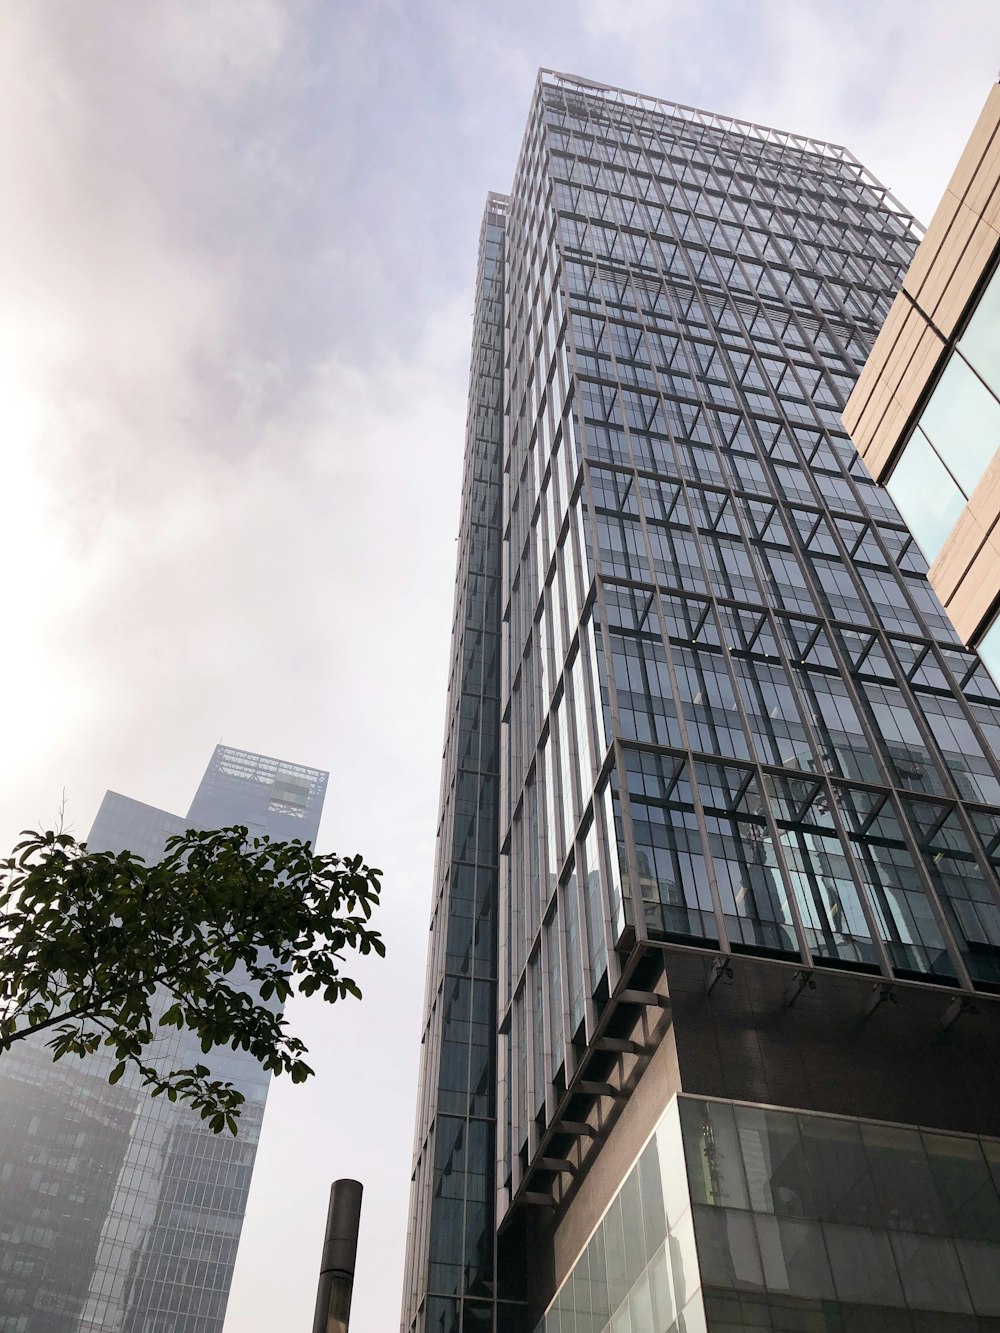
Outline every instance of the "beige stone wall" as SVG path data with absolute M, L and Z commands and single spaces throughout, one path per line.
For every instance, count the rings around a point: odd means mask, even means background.
M 896 449 L 979 281 L 1000 244 L 1000 85 L 993 86 L 957 167 L 844 411 L 844 423 L 875 479 L 881 481 Z
M 1000 85 L 994 85 L 943 197 L 845 409 L 843 420 L 872 476 L 879 482 L 886 479 L 907 431 L 916 418 L 929 382 L 948 351 L 974 292 L 1000 248 Z M 1000 477 L 995 462 L 985 475 L 930 572 L 931 582 L 966 642 L 978 632 L 1000 593 Z
M 984 628 L 1000 593 L 1000 452 L 998 452 L 977 486 L 941 551 L 929 569 L 929 578 L 964 641 L 968 643 Z

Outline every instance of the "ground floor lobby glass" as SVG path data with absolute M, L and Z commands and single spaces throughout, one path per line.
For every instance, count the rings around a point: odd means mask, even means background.
M 879 1122 L 766 1108 L 750 1104 L 681 1096 L 674 1097 L 535 1333 L 736 1333 L 744 1329 L 780 1330 L 784 1333 L 975 1333 L 1000 1329 L 1000 1140 L 927 1131 Z

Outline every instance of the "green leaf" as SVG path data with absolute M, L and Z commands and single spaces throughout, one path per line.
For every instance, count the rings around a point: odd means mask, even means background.
M 26 832 L 0 870 L 0 1053 L 34 1031 L 42 1032 L 55 1060 L 73 1054 L 83 1061 L 102 1046 L 116 1055 L 110 1081 L 119 1082 L 129 1061 L 136 1062 L 148 1095 L 186 1103 L 210 1121 L 221 1116 L 227 1129 L 243 1099 L 230 1084 L 212 1080 L 209 1064 L 162 1074 L 156 1067 L 164 1027 L 194 1032 L 207 1056 L 218 1045 L 249 1052 L 269 1073 L 289 1072 L 296 1083 L 312 1073 L 300 1058 L 306 1047 L 290 1034 L 278 1007 L 296 990 L 334 1002 L 361 990 L 344 971 L 350 954 L 385 953 L 381 938 L 367 923 L 381 893 L 381 874 L 357 856 L 316 855 L 308 843 L 250 839 L 245 826 L 216 830 L 190 830 L 168 839 L 163 860 L 150 866 L 129 852 L 92 852 L 68 833 Z

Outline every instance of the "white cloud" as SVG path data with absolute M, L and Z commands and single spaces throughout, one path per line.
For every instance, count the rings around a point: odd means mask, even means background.
M 929 221 L 996 73 L 996 52 L 1000 38 L 1000 9 L 990 0 L 961 0 L 943 7 L 932 0 L 891 0 L 878 5 L 771 2 L 758 8 L 764 60 L 748 63 L 749 77 L 734 103 L 735 114 L 847 145 L 923 222 Z
M 142 46 L 155 52 L 159 68 L 168 80 L 231 99 L 243 95 L 248 86 L 259 85 L 270 75 L 288 37 L 291 15 L 290 7 L 272 0 L 213 0 L 194 9 L 162 0 L 146 7 L 147 37 Z
M 668 29 L 691 8 L 689 0 L 631 0 L 627 4 L 617 0 L 583 0 L 581 7 L 582 22 L 587 34 L 596 39 L 611 37 L 625 43 L 633 42 Z

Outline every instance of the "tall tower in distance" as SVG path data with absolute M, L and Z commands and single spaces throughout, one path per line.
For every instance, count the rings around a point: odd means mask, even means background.
M 216 1049 L 211 1056 L 213 1072 L 234 1082 L 246 1096 L 237 1137 L 213 1134 L 198 1114 L 163 1097 L 155 1100 L 128 1074 L 113 1088 L 106 1079 L 115 1061 L 101 1053 L 81 1063 L 68 1057 L 55 1064 L 41 1039 L 17 1044 L 0 1061 L 0 1329 L 32 1333 L 221 1333 L 270 1079 L 247 1053 Z M 86 844 L 93 850 L 130 851 L 153 863 L 162 857 L 167 839 L 188 829 L 247 825 L 250 835 L 316 843 L 328 773 L 219 744 L 214 753 L 185 819 L 111 791 L 105 795 Z M 157 1042 L 153 1055 L 176 1068 L 204 1060 L 193 1033 L 172 1031 Z
M 926 563 L 890 498 L 872 482 L 844 429 L 840 415 L 913 255 L 920 228 L 847 149 L 545 70 L 539 72 L 511 196 L 489 195 L 481 231 L 450 683 L 402 1324 L 405 1333 L 725 1333 L 749 1328 L 824 1333 L 949 1333 L 1000 1328 L 1000 883 L 1000 700 L 991 676 L 959 640 L 926 579 Z

